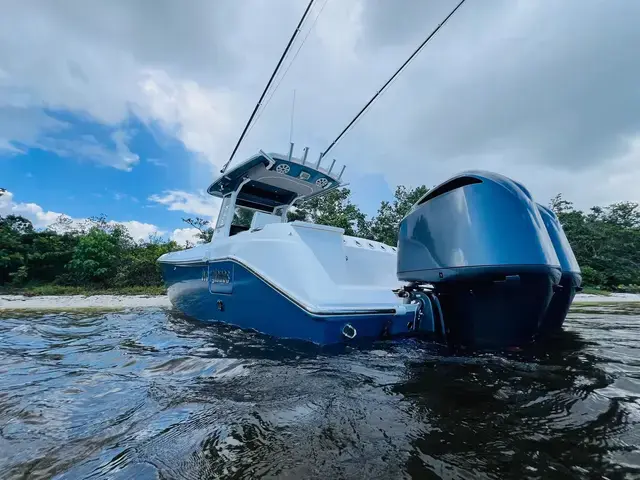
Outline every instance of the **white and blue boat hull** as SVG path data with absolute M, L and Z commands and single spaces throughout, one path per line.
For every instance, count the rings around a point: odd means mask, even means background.
M 322 345 L 336 344 L 361 339 L 373 340 L 403 335 L 415 335 L 432 331 L 432 326 L 424 322 L 421 329 L 416 329 L 417 305 L 413 304 L 390 306 L 386 308 L 360 309 L 339 309 L 319 311 L 312 311 L 238 261 L 226 259 L 203 262 L 179 263 L 162 263 L 162 269 L 171 302 L 179 310 L 188 316 L 205 321 L 221 322 L 281 338 L 301 339 Z

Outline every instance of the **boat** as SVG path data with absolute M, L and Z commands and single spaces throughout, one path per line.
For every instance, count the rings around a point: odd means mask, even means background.
M 568 310 L 581 283 L 580 270 L 559 222 L 551 211 L 536 203 L 525 186 L 499 174 L 482 171 L 462 172 L 427 192 L 400 223 L 398 245 L 390 245 L 344 234 L 344 229 L 301 221 L 288 221 L 287 213 L 297 205 L 341 187 L 344 170 L 334 171 L 335 159 L 327 170 L 321 166 L 322 154 L 316 162 L 307 162 L 309 150 L 305 148 L 300 158 L 293 157 L 293 143 L 286 154 L 260 152 L 225 172 L 208 187 L 208 193 L 222 200 L 211 242 L 162 256 L 158 259 L 171 303 L 179 311 L 198 320 L 220 322 L 282 338 L 291 338 L 326 345 L 420 335 L 449 343 L 474 346 L 514 346 L 532 341 L 539 335 L 561 328 Z

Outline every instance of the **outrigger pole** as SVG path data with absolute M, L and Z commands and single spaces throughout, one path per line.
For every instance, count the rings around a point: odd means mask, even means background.
M 228 161 L 224 165 L 220 171 L 223 175 L 235 155 L 248 129 L 264 99 L 276 75 L 290 48 L 301 29 L 301 27 L 309 12 L 315 0 L 310 0 L 302 16 L 274 70 L 268 82 L 245 127 Z
M 364 113 L 369 107 L 383 92 L 390 84 L 401 72 L 429 41 L 440 29 L 466 0 L 461 0 L 457 5 L 420 45 L 413 53 L 390 78 L 375 94 L 365 105 L 322 154 L 321 157 L 324 157 L 337 143 Z

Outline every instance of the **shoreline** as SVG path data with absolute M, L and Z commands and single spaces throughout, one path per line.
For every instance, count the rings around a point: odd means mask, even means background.
M 5 310 L 49 310 L 72 309 L 91 309 L 96 308 L 115 309 L 161 307 L 172 307 L 167 295 L 124 295 L 106 294 L 104 295 L 51 295 L 35 296 L 13 295 L 0 295 L 0 311 Z
M 35 296 L 13 295 L 0 295 L 0 310 L 48 310 L 81 309 L 94 309 L 98 308 L 111 309 L 144 308 L 156 307 L 165 308 L 171 308 L 171 304 L 167 295 L 127 295 L 106 294 L 102 295 L 51 295 Z M 609 295 L 577 294 L 573 305 L 595 304 L 632 303 L 640 302 L 640 294 L 613 293 Z

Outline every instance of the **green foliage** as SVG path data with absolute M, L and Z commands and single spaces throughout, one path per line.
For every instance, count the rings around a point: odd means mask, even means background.
M 27 284 L 22 287 L 4 287 L 7 293 L 29 296 L 54 295 L 98 295 L 102 294 L 125 295 L 161 295 L 166 294 L 166 289 L 163 285 L 149 286 L 113 287 L 107 287 L 96 285 L 79 286 L 69 285 L 49 284 L 37 285 Z
M 78 243 L 79 236 L 69 233 L 59 234 L 54 231 L 45 231 L 31 234 L 31 248 L 27 255 L 27 263 L 29 264 L 30 276 L 37 278 L 41 281 L 46 282 L 52 282 L 56 280 L 60 274 L 65 270 L 65 266 L 71 262 Z
M 162 288 L 162 280 L 157 259 L 161 254 L 181 249 L 175 242 L 152 238 L 145 242 L 135 242 L 123 226 L 106 220 L 104 216 L 89 219 L 84 225 L 75 228 L 68 218 L 62 217 L 49 229 L 37 232 L 29 220 L 11 215 L 0 219 L 0 286 L 33 290 L 39 288 L 58 286 L 62 288 L 80 288 L 85 291 L 110 289 L 143 288 Z
M 28 240 L 24 243 L 22 238 L 33 231 L 33 225 L 25 218 L 13 215 L 5 217 L 0 217 L 0 284 L 14 281 L 18 270 L 24 267 L 23 271 L 27 270 L 27 254 L 29 249 Z M 21 273 L 18 277 L 18 279 L 22 277 Z
M 68 265 L 68 269 L 78 283 L 91 283 L 107 285 L 118 273 L 125 256 L 132 247 L 134 242 L 124 227 L 119 225 L 111 226 L 98 220 L 89 230 L 86 234 L 81 236 L 76 247 L 71 260 Z
M 163 254 L 181 249 L 174 241 L 164 242 L 154 238 L 150 242 L 138 245 L 134 248 L 130 248 L 124 255 L 118 272 L 112 284 L 116 287 L 151 286 L 156 286 L 160 285 L 161 272 L 156 260 Z
M 234 213 L 234 217 L 233 224 L 246 227 L 250 227 L 253 218 L 254 212 L 245 208 L 236 208 L 236 210 Z
M 640 282 L 640 210 L 637 203 L 629 202 L 616 203 L 606 207 L 591 207 L 589 214 L 576 210 L 571 203 L 563 199 L 561 195 L 557 195 L 549 204 L 560 220 L 581 268 L 585 285 L 621 291 L 632 291 Z
M 411 208 L 428 190 L 425 186 L 420 186 L 414 189 L 401 186 L 396 188 L 394 201 L 390 202 L 382 201 L 376 215 L 371 220 L 350 201 L 350 191 L 346 189 L 334 190 L 323 196 L 312 199 L 293 211 L 288 212 L 288 221 L 300 220 L 343 228 L 347 235 L 358 236 L 378 241 L 393 246 L 397 245 L 398 230 L 400 221 L 404 218 Z
M 324 195 L 313 198 L 300 206 L 293 212 L 288 212 L 288 221 L 297 220 L 343 228 L 346 235 L 369 237 L 368 224 L 366 215 L 361 212 L 357 206 L 350 202 L 350 189 L 343 188 L 333 190 Z
M 11 278 L 11 284 L 17 286 L 23 285 L 27 281 L 28 277 L 28 271 L 26 266 L 22 265 L 15 272 L 11 272 L 9 275 Z
M 398 231 L 400 222 L 408 213 L 413 205 L 423 196 L 428 192 L 428 188 L 423 185 L 413 189 L 408 189 L 403 186 L 397 186 L 395 193 L 395 198 L 393 202 L 382 201 L 376 216 L 371 220 L 369 228 L 371 239 L 396 247 L 398 240 Z

